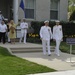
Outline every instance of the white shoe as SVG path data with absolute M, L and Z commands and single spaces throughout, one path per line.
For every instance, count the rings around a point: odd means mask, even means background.
M 25 42 L 24 44 L 26 44 Z
M 60 56 L 60 54 L 57 54 L 57 56 Z
M 19 43 L 21 43 L 20 41 Z
M 42 53 L 45 55 L 46 55 L 46 53 Z

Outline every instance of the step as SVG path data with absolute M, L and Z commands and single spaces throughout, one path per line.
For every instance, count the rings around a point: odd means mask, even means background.
M 19 48 L 10 48 L 13 53 L 23 53 L 26 52 L 24 53 L 29 52 L 42 52 L 42 47 L 21 47 Z M 52 53 L 55 49 L 55 47 L 53 46 L 51 46 L 51 51 Z

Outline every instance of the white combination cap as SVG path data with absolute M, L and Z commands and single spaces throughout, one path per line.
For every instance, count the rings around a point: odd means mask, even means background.
M 45 23 L 49 22 L 48 23 L 50 22 L 47 20 L 43 22 Z
M 54 21 L 57 22 L 61 22 L 58 20 Z

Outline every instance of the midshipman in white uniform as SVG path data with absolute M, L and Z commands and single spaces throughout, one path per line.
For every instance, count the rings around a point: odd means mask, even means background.
M 45 24 L 45 26 L 42 26 L 40 30 L 40 37 L 42 41 L 43 51 L 44 55 L 46 55 L 46 50 L 48 50 L 48 55 L 50 56 L 51 55 L 50 46 L 50 39 L 52 39 L 52 35 L 51 28 L 47 25 L 49 25 L 49 21 L 48 20 L 44 22 Z M 46 49 L 46 47 L 47 47 L 47 48 Z
M 59 56 L 60 56 L 59 50 L 60 52 L 59 47 L 63 37 L 62 27 L 63 26 L 59 25 L 59 21 L 56 21 L 56 24 L 53 28 L 53 38 L 56 42 L 56 47 L 55 51 L 58 57 Z
M 21 34 L 20 43 L 22 42 L 22 38 L 24 38 L 24 41 L 23 41 L 26 45 L 26 38 L 28 26 L 28 23 L 25 22 L 25 19 L 23 19 L 23 21 L 20 25 L 21 30 Z

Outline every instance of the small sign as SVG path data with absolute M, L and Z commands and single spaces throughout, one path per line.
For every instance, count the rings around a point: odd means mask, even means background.
M 16 36 L 17 38 L 21 38 L 21 30 L 20 26 L 17 26 L 16 31 Z
M 75 43 L 75 38 L 67 38 L 66 41 L 67 45 L 68 44 L 74 45 Z

